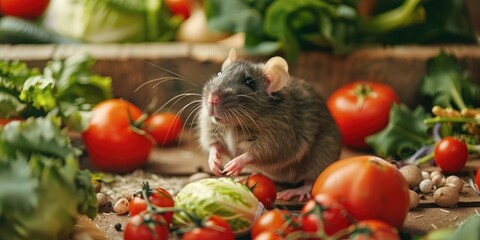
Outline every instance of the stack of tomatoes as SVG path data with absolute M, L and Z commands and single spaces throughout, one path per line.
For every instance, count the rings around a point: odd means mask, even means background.
M 274 239 L 344 239 L 348 237 L 352 239 L 399 239 L 398 230 L 403 224 L 409 211 L 409 201 L 408 184 L 398 170 L 396 166 L 384 160 L 374 156 L 358 156 L 337 161 L 326 169 L 317 179 L 311 191 L 313 197 L 303 207 L 299 216 L 292 215 L 289 211 L 277 209 L 270 210 L 262 214 L 253 225 L 251 233 L 253 239 L 257 240 Z

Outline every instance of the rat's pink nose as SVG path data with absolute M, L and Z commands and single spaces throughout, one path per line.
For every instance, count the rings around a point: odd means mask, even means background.
M 220 101 L 220 96 L 216 93 L 211 93 L 208 100 L 210 102 L 208 103 L 214 104 L 218 104 Z

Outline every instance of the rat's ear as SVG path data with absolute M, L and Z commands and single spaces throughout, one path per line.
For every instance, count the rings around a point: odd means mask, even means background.
M 276 92 L 280 90 L 285 86 L 287 82 L 290 77 L 288 71 L 288 64 L 283 58 L 279 57 L 273 57 L 267 61 L 264 67 L 264 73 L 267 79 L 268 83 L 267 90 L 268 94 L 271 94 L 272 92 Z
M 222 72 L 224 70 L 230 65 L 237 60 L 237 54 L 235 49 L 233 48 L 231 49 L 230 50 L 227 58 L 223 63 L 221 68 Z

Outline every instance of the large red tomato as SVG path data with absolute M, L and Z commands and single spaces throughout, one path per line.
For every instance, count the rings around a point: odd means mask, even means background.
M 137 128 L 132 123 L 141 116 L 142 112 L 139 108 L 124 100 L 118 99 L 110 99 L 102 102 L 95 106 L 92 112 L 93 115 L 87 130 L 82 135 L 83 139 L 92 163 L 98 170 L 122 173 L 128 172 L 140 167 L 146 163 L 153 146 L 152 142 Z
M 389 120 L 389 114 L 392 104 L 400 102 L 398 97 L 392 88 L 387 85 L 377 82 L 357 81 L 348 84 L 334 91 L 329 97 L 327 102 L 328 108 L 340 129 L 342 140 L 345 146 L 357 149 L 364 149 L 368 147 L 364 139 L 370 135 L 376 133 L 385 128 Z
M 26 19 L 34 20 L 40 17 L 44 12 L 49 4 L 49 0 L 0 0 L 0 15 L 5 15 L 14 16 Z
M 465 165 L 467 161 L 469 156 L 469 152 L 468 148 L 466 144 L 460 140 L 450 136 L 444 137 L 441 141 L 436 144 L 434 152 L 434 160 L 437 166 L 441 168 L 443 172 L 448 173 L 455 173 L 460 171 Z
M 365 220 L 375 219 L 383 221 L 394 227 L 400 228 L 403 224 L 407 215 L 409 208 L 409 187 L 407 182 L 395 166 L 380 158 L 373 156 L 358 156 L 340 160 L 332 164 L 324 170 L 316 180 L 312 189 L 312 196 L 323 193 L 329 195 L 343 205 L 351 216 L 360 221 Z

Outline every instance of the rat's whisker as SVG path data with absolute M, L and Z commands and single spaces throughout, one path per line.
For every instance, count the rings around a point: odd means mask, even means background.
M 154 112 L 158 112 L 162 109 L 165 108 L 165 107 L 173 102 L 172 106 L 174 105 L 183 99 L 189 97 L 193 96 L 196 97 L 202 97 L 199 94 L 195 93 L 183 93 L 175 96 L 170 99 L 161 106 L 157 108 L 158 109 Z

